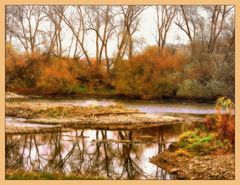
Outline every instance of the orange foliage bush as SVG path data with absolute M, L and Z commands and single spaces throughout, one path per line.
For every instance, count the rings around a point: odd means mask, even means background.
M 50 93 L 87 92 L 94 93 L 103 90 L 112 90 L 116 93 L 124 95 L 146 99 L 159 98 L 211 98 L 231 94 L 233 87 L 228 90 L 229 84 L 224 82 L 231 82 L 232 77 L 220 79 L 226 73 L 220 72 L 218 78 L 212 78 L 217 73 L 212 69 L 218 58 L 217 56 L 210 57 L 206 54 L 201 54 L 197 57 L 184 55 L 180 50 L 173 51 L 169 48 L 165 48 L 161 56 L 159 54 L 159 48 L 155 46 L 148 47 L 145 51 L 131 58 L 131 60 L 123 60 L 114 62 L 107 73 L 106 60 L 99 63 L 93 58 L 90 59 L 91 67 L 85 59 L 72 59 L 67 57 L 47 56 L 39 52 L 19 54 L 14 50 L 11 44 L 7 43 L 6 48 L 6 90 L 35 89 L 43 93 Z M 226 68 L 226 64 L 218 71 L 224 71 L 221 69 L 232 69 L 232 67 Z
M 76 71 L 70 68 L 72 67 L 71 63 L 74 61 L 70 61 L 63 59 L 59 58 L 53 58 L 49 61 L 48 65 L 42 66 L 41 73 L 37 81 L 36 86 L 41 92 L 46 93 L 68 93 L 71 91 L 71 87 L 72 87 L 76 84 L 75 75 Z
M 13 88 L 21 86 L 21 87 L 25 87 L 26 85 L 26 84 L 23 78 L 25 78 L 25 70 L 27 67 L 27 65 L 23 56 L 17 53 L 14 49 L 11 44 L 7 43 L 6 46 L 6 51 L 5 66 L 5 70 L 6 74 L 5 79 L 6 85 L 6 89 Z
M 50 56 L 47 60 L 45 55 L 38 52 L 29 53 L 27 52 L 20 54 L 17 53 L 10 44 L 6 44 L 6 86 L 7 90 L 11 90 L 16 91 L 20 93 L 29 92 L 36 92 L 32 89 L 34 89 L 42 93 L 70 93 L 77 89 L 81 86 L 86 86 L 90 89 L 95 89 L 99 87 L 99 81 L 103 82 L 107 82 L 107 76 L 105 68 L 104 63 L 98 64 L 96 63 L 95 58 L 91 59 L 91 68 L 86 61 L 82 60 L 77 61 L 67 57 L 62 57 Z M 80 76 L 85 78 L 89 80 L 86 84 L 75 79 Z
M 180 73 L 186 60 L 181 53 L 177 53 L 173 54 L 166 48 L 162 56 L 159 56 L 157 47 L 148 47 L 143 53 L 133 57 L 130 61 L 119 61 L 118 64 L 115 64 L 113 72 L 115 76 L 115 86 L 117 91 L 129 95 L 136 95 L 141 97 L 145 99 L 152 98 L 159 98 L 165 96 L 171 97 L 176 95 L 178 84 L 181 80 L 181 76 Z

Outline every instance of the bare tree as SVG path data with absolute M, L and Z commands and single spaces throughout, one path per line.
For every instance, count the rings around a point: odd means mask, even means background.
M 229 44 L 229 46 L 228 44 L 229 48 L 233 48 L 234 50 L 235 44 L 235 22 L 234 11 L 230 16 L 228 21 L 227 22 L 225 26 L 226 31 L 230 33 L 230 37 Z
M 227 15 L 233 7 L 234 6 L 227 7 L 229 6 L 223 5 L 224 6 L 218 5 L 214 5 L 216 6 L 210 6 L 206 7 L 206 10 L 209 12 L 211 21 L 210 24 L 210 34 L 208 44 L 208 51 L 211 53 L 213 53 L 215 49 L 216 45 L 217 42 L 219 38 L 222 31 L 223 31 L 225 20 Z
M 54 6 L 45 6 L 44 8 L 44 12 L 46 15 L 48 19 L 47 20 L 45 23 L 48 23 L 49 21 L 49 25 L 50 25 L 48 30 L 45 30 L 45 45 L 47 54 L 46 61 L 47 61 L 50 55 L 51 54 L 59 56 L 62 56 L 64 52 L 63 50 L 62 43 L 62 21 L 62 17 L 55 14 L 55 7 L 56 7 L 58 8 L 61 13 L 60 15 L 64 15 L 66 7 L 62 6 L 58 6 L 60 7 Z
M 179 5 L 179 16 L 177 21 L 175 21 L 175 23 L 188 37 L 190 42 L 192 53 L 194 53 L 194 47 L 193 42 L 194 44 L 197 29 L 197 25 L 198 21 L 197 22 L 198 16 L 198 7 L 196 6 L 185 6 L 181 5 L 180 7 Z
M 12 31 L 15 28 L 13 28 L 15 20 L 14 21 L 14 17 L 11 12 L 11 8 L 9 7 L 7 7 L 6 10 L 5 23 L 6 31 L 5 38 L 6 42 L 7 42 L 11 43 L 12 41 L 12 37 L 13 39 L 14 35 Z
M 15 37 L 19 41 L 26 51 L 29 51 L 34 52 L 38 46 L 42 44 L 41 36 L 43 31 L 39 29 L 40 25 L 43 21 L 46 16 L 43 12 L 43 6 L 8 6 L 6 10 L 7 10 L 7 17 L 11 19 L 12 23 L 8 22 L 8 20 L 7 19 L 7 24 L 8 32 L 11 33 L 11 37 Z
M 61 35 L 62 29 L 62 15 L 66 14 L 65 13 L 66 8 L 63 6 L 58 7 L 59 13 L 60 11 L 60 16 L 55 15 L 54 12 L 54 7 L 52 6 L 47 6 L 45 10 L 45 12 L 47 15 L 53 26 L 53 34 L 50 34 L 50 47 L 51 53 L 56 47 L 56 55 L 61 56 L 62 56 L 63 52 L 62 43 L 62 39 Z
M 164 5 L 162 6 L 156 6 L 156 14 L 157 14 L 156 18 L 157 32 L 155 36 L 155 39 L 159 48 L 159 55 L 162 55 L 166 42 L 167 34 L 169 30 L 171 24 L 176 14 L 176 8 L 173 6 L 168 6 Z
M 74 36 L 76 40 L 75 49 L 75 53 L 76 55 L 78 45 L 79 45 L 86 59 L 86 60 L 90 67 L 91 65 L 91 61 L 84 43 L 85 39 L 86 31 L 87 31 L 85 27 L 85 13 L 82 6 L 77 6 L 71 7 L 76 11 L 71 11 L 69 16 L 63 13 L 59 7 L 54 6 L 54 8 L 55 14 L 59 16 L 65 23 L 71 31 Z
M 105 51 L 105 56 L 107 71 L 109 75 L 110 65 L 110 61 L 108 55 L 108 43 L 113 34 L 116 27 L 114 23 L 114 14 L 111 7 L 109 6 L 90 6 L 92 7 L 87 7 L 86 6 L 85 11 L 87 15 L 87 29 L 93 31 L 96 35 L 95 39 L 96 49 L 96 61 L 99 65 L 102 61 L 104 53 Z
M 117 61 L 123 57 L 125 53 L 127 48 L 128 48 L 128 58 L 131 59 L 133 54 L 133 35 L 137 30 L 139 26 L 140 21 L 139 17 L 142 12 L 148 7 L 144 6 L 136 6 L 131 5 L 127 6 L 120 6 L 119 14 L 123 16 L 120 21 L 119 29 L 120 28 L 118 35 L 118 50 L 117 52 L 115 61 Z

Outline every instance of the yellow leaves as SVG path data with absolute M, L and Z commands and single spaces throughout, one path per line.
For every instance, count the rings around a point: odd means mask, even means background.
M 192 155 L 187 151 L 183 149 L 179 149 L 175 151 L 175 155 L 177 156 L 181 156 L 192 157 Z

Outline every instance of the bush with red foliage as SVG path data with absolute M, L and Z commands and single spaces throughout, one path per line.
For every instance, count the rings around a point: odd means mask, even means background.
M 233 146 L 235 142 L 235 124 L 234 107 L 234 103 L 228 98 L 226 97 L 222 97 L 217 99 L 216 108 L 216 114 L 213 116 L 207 116 L 206 118 L 205 127 L 210 131 L 216 131 L 218 135 L 219 139 L 224 140 L 224 139 L 228 139 L 231 143 Z
M 235 106 L 231 99 L 230 99 L 226 97 L 220 97 L 222 98 L 218 98 L 216 105 L 216 121 L 218 130 L 218 134 L 221 139 L 227 138 L 233 145 L 235 142 L 235 121 L 234 110 L 234 106 Z
M 216 123 L 215 116 L 213 116 L 207 115 L 205 119 L 206 119 L 204 123 L 205 128 L 210 131 L 212 131 L 216 130 L 217 126 Z

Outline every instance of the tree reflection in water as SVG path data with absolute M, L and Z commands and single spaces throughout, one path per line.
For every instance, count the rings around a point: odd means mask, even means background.
M 170 127 L 162 127 L 151 129 L 125 131 L 89 130 L 74 130 L 71 132 L 60 132 L 45 134 L 6 135 L 5 139 L 6 141 L 5 159 L 6 170 L 19 169 L 23 169 L 26 171 L 34 171 L 56 173 L 65 173 L 63 174 L 73 173 L 77 175 L 105 176 L 109 179 L 172 179 L 173 177 L 165 171 L 149 162 L 149 158 L 165 150 L 169 144 L 164 142 L 173 141 L 177 135 L 181 133 L 181 129 L 169 126 Z M 132 142 L 119 142 L 120 141 L 134 141 Z M 116 140 L 117 142 L 109 142 L 112 140 Z

